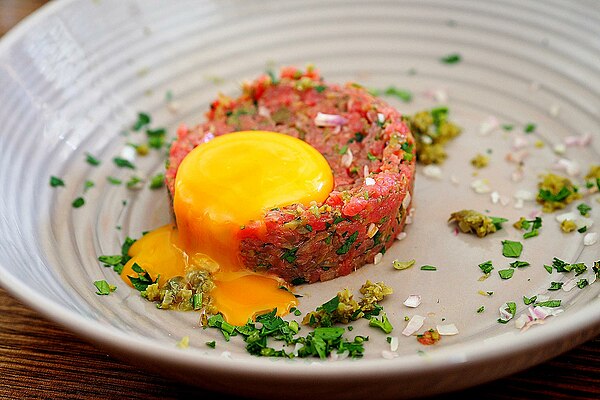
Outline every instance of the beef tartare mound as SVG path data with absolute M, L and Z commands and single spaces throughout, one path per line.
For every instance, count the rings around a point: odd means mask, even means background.
M 346 275 L 368 263 L 372 263 L 378 254 L 385 253 L 403 229 L 412 198 L 416 157 L 414 138 L 398 111 L 357 84 L 349 83 L 343 86 L 325 82 L 312 66 L 303 71 L 293 67 L 282 68 L 279 78 L 269 73 L 243 85 L 243 93 L 237 99 L 221 96 L 212 103 L 205 122 L 191 129 L 181 126 L 171 147 L 165 177 L 169 193 L 173 194 L 176 173 L 181 162 L 192 149 L 220 135 L 238 131 L 257 130 L 279 132 L 301 139 L 316 148 L 326 159 L 333 172 L 335 185 L 325 202 L 307 207 L 297 204 L 265 211 L 264 218 L 243 225 L 237 234 L 240 241 L 239 256 L 243 265 L 252 271 L 272 273 L 293 284 L 312 283 Z

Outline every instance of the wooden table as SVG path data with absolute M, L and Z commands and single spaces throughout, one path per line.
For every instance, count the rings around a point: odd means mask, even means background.
M 130 366 L 102 352 L 51 322 L 18 301 L 0 287 L 0 398 L 113 398 L 128 399 L 177 398 L 200 397 L 206 400 L 224 397 L 214 393 L 200 392 L 197 388 L 180 384 Z M 543 364 L 509 377 L 462 391 L 434 397 L 438 399 L 465 398 L 486 399 L 600 399 L 600 337 L 597 338 Z M 0 0 L 0 36 L 28 14 L 44 4 L 48 0 Z

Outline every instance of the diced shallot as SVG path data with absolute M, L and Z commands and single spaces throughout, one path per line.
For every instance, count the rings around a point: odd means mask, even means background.
M 347 123 L 347 119 L 339 115 L 335 114 L 327 114 L 318 112 L 314 120 L 315 125 L 321 127 L 334 127 L 341 126 Z
M 408 307 L 413 308 L 414 308 L 418 307 L 421 303 L 421 296 L 419 295 L 409 295 L 403 304 Z
M 452 324 L 438 325 L 437 324 L 436 329 L 441 336 L 448 336 L 455 335 L 459 333 L 458 329 L 455 324 L 451 323 Z
M 413 315 L 415 316 L 411 317 L 406 326 L 402 332 L 402 334 L 406 336 L 410 336 L 414 334 L 416 332 L 422 327 L 425 320 L 425 317 L 418 315 Z

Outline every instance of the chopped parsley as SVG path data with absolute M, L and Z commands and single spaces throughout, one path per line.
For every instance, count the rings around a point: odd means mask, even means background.
M 542 225 L 542 220 L 539 216 L 532 220 L 528 220 L 522 217 L 512 225 L 517 229 L 522 230 L 528 231 L 523 234 L 523 238 L 526 239 L 540 235 L 539 234 L 539 230 Z
M 111 176 L 108 176 L 107 179 L 108 182 L 113 185 L 120 185 L 122 184 L 122 180 L 119 179 Z
M 113 158 L 113 161 L 116 166 L 120 168 L 126 168 L 135 169 L 135 165 L 128 160 L 123 158 L 118 157 L 114 157 L 116 158 Z
M 133 263 L 132 270 L 137 273 L 137 277 L 127 276 L 130 281 L 136 290 L 143 292 L 147 290 L 148 286 L 157 283 L 160 276 L 155 280 L 153 280 L 149 273 L 141 267 L 137 263 Z
M 97 166 L 100 165 L 101 162 L 95 157 L 89 153 L 86 153 L 86 162 L 91 165 L 93 166 Z
M 479 307 L 476 311 L 476 313 L 481 314 L 479 313 L 483 313 L 485 310 L 485 306 L 483 305 Z
M 586 217 L 589 215 L 589 211 L 593 210 L 592 209 L 590 206 L 584 203 L 582 203 L 578 205 L 577 208 L 582 216 Z
M 437 267 L 430 265 L 424 265 L 420 267 L 420 270 L 429 271 L 436 271 L 437 269 Z
M 214 349 L 216 346 L 216 341 L 212 340 L 214 341 L 206 342 L 204 343 L 209 347 Z
M 484 274 L 489 274 L 494 268 L 491 260 L 486 261 L 486 262 L 479 264 L 479 268 L 481 269 Z
M 157 174 L 151 178 L 150 185 L 150 189 L 159 189 L 163 187 L 165 178 L 164 174 L 160 173 Z
M 299 247 L 295 247 L 295 248 L 285 250 L 284 253 L 281 258 L 286 261 L 290 263 L 294 263 L 296 261 L 297 257 L 296 252 L 297 254 L 298 248 Z
M 498 273 L 500 277 L 504 280 L 506 280 L 512 278 L 513 275 L 515 270 L 513 269 L 506 269 L 502 270 L 499 270 Z
M 517 258 L 521 255 L 523 248 L 522 244 L 520 242 L 508 240 L 505 240 L 501 242 L 503 247 L 502 250 L 502 254 L 506 257 Z
M 341 255 L 348 253 L 352 245 L 356 240 L 358 237 L 358 231 L 357 231 L 347 238 L 341 247 L 340 247 L 336 250 L 336 254 Z
M 118 288 L 114 285 L 110 285 L 106 280 L 99 280 L 94 282 L 94 286 L 95 286 L 97 290 L 96 294 L 99 295 L 108 295 L 113 292 Z
M 141 112 L 137 114 L 139 115 L 138 116 L 137 120 L 132 127 L 132 130 L 138 132 L 145 126 L 151 123 L 151 118 L 148 114 Z
M 557 282 L 553 281 L 550 283 L 550 287 L 547 289 L 550 291 L 555 291 L 561 289 L 564 283 L 562 282 Z
M 85 203 L 85 201 L 83 197 L 77 197 L 72 203 L 72 207 L 74 208 L 78 208 L 82 207 Z
M 530 297 L 523 296 L 523 301 L 525 305 L 529 305 L 534 303 L 537 299 L 537 296 L 533 296 L 529 298 Z
M 530 263 L 525 261 L 515 261 L 509 264 L 512 268 L 521 268 L 526 267 L 530 265 Z
M 396 88 L 395 86 L 388 86 L 385 90 L 374 89 L 370 89 L 369 92 L 375 96 L 385 95 L 386 96 L 394 97 L 402 101 L 407 103 L 411 101 L 413 96 L 409 90 Z
M 561 300 L 549 300 L 541 302 L 535 304 L 538 306 L 549 307 L 553 308 L 560 307 L 561 304 Z
M 50 179 L 50 186 L 53 187 L 65 186 L 65 184 L 63 180 L 62 179 L 55 176 L 51 176 Z
M 462 56 L 458 53 L 452 53 L 440 58 L 441 62 L 445 64 L 454 64 L 458 63 L 462 61 Z
M 529 123 L 525 125 L 524 130 L 525 133 L 531 133 L 535 131 L 536 129 L 536 124 L 532 123 Z

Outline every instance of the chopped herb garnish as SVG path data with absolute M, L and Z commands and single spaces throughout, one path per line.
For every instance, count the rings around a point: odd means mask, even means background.
M 529 123 L 525 125 L 524 130 L 525 133 L 531 133 L 535 131 L 536 129 L 536 124 L 532 123 Z
M 97 166 L 101 164 L 100 160 L 99 160 L 89 153 L 86 153 L 86 162 L 91 165 L 93 166 Z
M 479 264 L 479 268 L 483 271 L 484 274 L 489 274 L 494 268 L 491 260 L 486 261 L 486 262 Z
M 576 230 L 580 233 L 585 233 L 587 230 L 587 226 L 583 226 L 580 228 Z
M 577 283 L 577 287 L 581 289 L 589 285 L 589 281 L 587 279 L 583 278 L 581 278 Z
M 118 157 L 114 157 L 116 158 L 113 158 L 113 161 L 117 167 L 135 169 L 135 165 L 128 160 L 123 158 Z
M 72 203 L 72 207 L 74 208 L 78 208 L 82 207 L 85 203 L 85 201 L 83 197 L 77 197 Z
M 216 341 L 212 340 L 214 341 L 206 342 L 204 343 L 209 347 L 213 348 L 213 350 L 216 346 Z
M 557 282 L 553 281 L 550 283 L 550 287 L 547 289 L 550 291 L 555 291 L 561 289 L 564 283 L 562 282 Z
M 208 327 L 218 328 L 221 332 L 226 340 L 229 341 L 231 336 L 236 334 L 236 327 L 228 323 L 221 314 L 215 314 L 208 318 L 207 323 Z
M 420 270 L 429 271 L 436 271 L 437 269 L 437 267 L 430 265 L 424 265 L 420 267 Z
M 89 180 L 86 180 L 84 183 L 84 193 L 88 191 L 87 190 L 95 186 L 94 182 Z
M 483 305 L 479 307 L 476 311 L 476 313 L 481 314 L 479 313 L 483 313 L 485 310 L 485 306 Z
M 412 99 L 412 93 L 408 90 L 404 89 L 400 89 L 393 86 L 388 86 L 383 92 L 384 95 L 387 96 L 395 97 L 400 100 L 407 103 L 411 101 Z M 376 90 L 377 94 L 376 95 L 380 94 L 380 90 Z
M 514 272 L 514 269 L 505 269 L 503 270 L 499 270 L 498 272 L 501 278 L 505 280 L 509 279 L 513 276 Z
M 143 292 L 151 285 L 158 282 L 158 276 L 156 280 L 154 280 L 151 278 L 150 274 L 136 263 L 133 263 L 132 270 L 137 273 L 137 277 L 127 276 L 130 281 L 136 290 Z
M 51 176 L 50 179 L 50 186 L 53 187 L 65 186 L 65 184 L 63 180 L 62 179 L 55 176 Z
M 549 301 L 545 301 L 535 304 L 538 306 L 549 307 L 553 308 L 558 307 L 560 307 L 561 304 L 561 300 L 547 300 Z
M 589 215 L 589 211 L 593 210 L 592 209 L 590 206 L 584 203 L 581 203 L 581 204 L 577 206 L 577 208 L 582 216 L 586 217 Z
M 119 179 L 108 175 L 107 180 L 110 184 L 117 185 L 118 185 L 122 184 L 122 180 Z
M 378 159 L 377 157 L 373 155 L 369 152 L 367 152 L 367 158 L 371 161 L 377 161 Z
M 126 185 L 128 189 L 139 189 L 141 188 L 141 184 L 145 181 L 139 177 L 134 175 L 127 181 Z
M 529 262 L 521 261 L 515 261 L 509 264 L 512 268 L 521 268 L 529 266 L 530 264 Z
M 537 300 L 537 295 L 535 296 L 531 296 L 533 297 L 529 298 L 525 296 L 523 296 L 523 301 L 525 305 L 529 305 L 533 303 Z
M 348 253 L 352 245 L 356 240 L 358 236 L 358 231 L 357 231 L 352 234 L 352 235 L 348 237 L 342 246 L 336 250 L 336 254 L 340 255 Z
M 111 285 L 105 280 L 94 281 L 94 285 L 97 289 L 96 295 L 108 295 L 112 292 L 114 292 L 117 288 L 116 286 L 112 285 Z
M 514 129 L 514 125 L 512 124 L 503 124 L 502 127 L 502 129 L 508 132 L 508 131 L 512 131 Z
M 441 62 L 447 64 L 454 64 L 459 63 L 462 59 L 461 55 L 457 53 L 453 53 L 440 58 L 440 60 Z
M 296 261 L 297 257 L 296 252 L 297 254 L 298 248 L 297 247 L 290 249 L 286 249 L 284 253 L 281 258 L 286 261 L 290 263 L 294 263 Z
M 151 180 L 150 185 L 150 189 L 158 189 L 163 187 L 165 178 L 164 174 L 160 173 L 158 173 L 158 174 L 152 177 Z
M 138 112 L 138 118 L 134 125 L 133 124 L 132 128 L 135 132 L 140 130 L 151 122 L 151 118 L 148 114 L 140 112 L 139 114 Z
M 552 267 L 548 265 L 545 265 L 544 263 L 544 267 L 548 273 L 552 273 Z
M 503 247 L 502 250 L 502 254 L 506 257 L 517 258 L 521 255 L 523 248 L 522 244 L 520 242 L 508 240 L 505 240 L 501 242 Z

